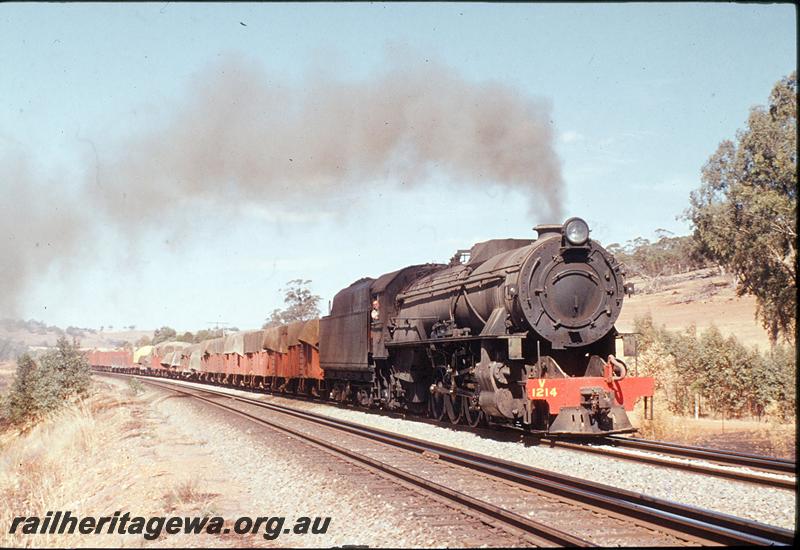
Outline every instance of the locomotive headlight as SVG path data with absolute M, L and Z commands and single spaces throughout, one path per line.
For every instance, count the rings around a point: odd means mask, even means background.
M 564 233 L 568 242 L 573 245 L 578 246 L 585 244 L 588 240 L 589 236 L 589 230 L 588 225 L 582 218 L 571 218 L 564 224 Z

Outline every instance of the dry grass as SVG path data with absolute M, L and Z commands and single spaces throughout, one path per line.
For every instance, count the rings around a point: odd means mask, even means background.
M 679 422 L 676 416 L 661 414 L 655 414 L 653 420 L 644 419 L 640 409 L 638 408 L 634 411 L 628 413 L 631 423 L 638 429 L 637 436 L 643 438 L 656 440 L 675 441 L 684 440 L 687 435 L 683 429 L 685 423 Z
M 105 408 L 104 404 L 89 400 L 70 407 L 60 413 L 23 433 L 17 430 L 7 431 L 0 440 L 0 497 L 5 505 L 0 512 L 0 525 L 10 526 L 12 516 L 42 516 L 61 502 L 65 505 L 64 509 L 74 508 L 81 496 L 73 480 L 75 465 L 93 455 L 97 445 L 96 431 L 97 425 L 96 411 Z M 10 535 L 4 530 L 0 534 L 0 546 L 9 547 L 20 545 L 56 545 L 69 546 L 75 542 L 56 535 L 45 535 L 24 539 Z
M 642 419 L 641 405 L 630 415 L 632 424 L 639 428 L 638 436 L 650 439 L 668 441 L 685 444 L 722 448 L 754 453 L 790 458 L 795 458 L 796 450 L 796 426 L 794 422 L 782 423 L 767 421 L 729 419 L 725 420 L 702 417 L 698 419 L 676 415 L 664 410 L 660 411 L 656 408 L 653 420 Z
M 657 291 L 649 294 L 639 292 L 630 298 L 626 298 L 616 328 L 622 332 L 632 332 L 635 319 L 650 314 L 656 325 L 664 325 L 668 330 L 681 331 L 693 323 L 700 333 L 713 323 L 725 336 L 734 335 L 747 346 L 757 345 L 761 351 L 769 349 L 769 339 L 767 333 L 755 318 L 756 303 L 753 296 L 737 296 L 734 288 L 729 285 L 730 277 L 720 276 L 708 270 L 700 270 L 674 277 Z
M 178 511 L 185 513 L 191 512 L 192 514 L 200 516 L 213 516 L 218 514 L 214 507 L 214 503 L 219 494 L 204 492 L 200 489 L 199 484 L 193 477 L 180 482 L 166 492 L 164 496 L 165 511 L 170 513 Z
M 0 512 L 0 547 L 107 547 L 165 545 L 208 544 L 208 540 L 198 536 L 189 541 L 174 537 L 148 541 L 134 535 L 34 535 L 8 534 L 13 516 L 44 517 L 47 511 L 70 511 L 73 516 L 109 516 L 118 510 L 144 516 L 172 514 L 181 515 L 213 515 L 217 494 L 203 491 L 198 479 L 188 478 L 185 463 L 172 446 L 174 442 L 160 433 L 157 419 L 151 418 L 150 404 L 145 396 L 135 395 L 127 388 L 104 387 L 85 400 L 68 406 L 60 413 L 25 431 L 9 430 L 0 434 Z M 183 442 L 181 449 L 192 449 Z

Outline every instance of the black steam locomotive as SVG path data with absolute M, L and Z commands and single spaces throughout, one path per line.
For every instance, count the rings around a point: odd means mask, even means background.
M 504 423 L 543 433 L 587 435 L 633 431 L 626 413 L 640 396 L 652 397 L 653 379 L 628 376 L 623 362 L 615 358 L 616 323 L 624 297 L 623 271 L 612 255 L 590 238 L 587 222 L 573 217 L 561 225 L 537 225 L 538 238 L 489 240 L 457 253 L 448 264 L 413 265 L 377 278 L 362 278 L 335 295 L 329 316 L 320 319 L 320 363 L 332 400 L 357 402 L 361 405 L 407 410 L 474 426 L 482 422 Z

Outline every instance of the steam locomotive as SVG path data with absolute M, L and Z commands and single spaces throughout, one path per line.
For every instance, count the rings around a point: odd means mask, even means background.
M 534 432 L 553 435 L 598 435 L 635 431 L 626 414 L 640 397 L 653 397 L 654 379 L 628 376 L 626 365 L 614 356 L 618 334 L 614 326 L 624 299 L 622 269 L 610 253 L 590 238 L 587 222 L 573 217 L 561 225 L 539 225 L 537 239 L 499 239 L 478 243 L 468 250 L 459 250 L 449 263 L 413 265 L 376 278 L 361 278 L 335 295 L 328 315 L 320 319 L 232 335 L 190 346 L 167 342 L 123 360 L 107 352 L 91 352 L 88 359 L 95 368 L 174 377 L 276 392 L 312 394 L 335 401 L 429 415 L 435 419 L 474 426 L 485 422 L 510 425 Z
M 611 254 L 590 238 L 586 221 L 573 217 L 561 225 L 538 225 L 538 238 L 489 240 L 457 253 L 448 265 L 432 264 L 410 266 L 374 279 L 362 278 L 335 296 L 330 314 L 320 320 L 320 365 L 331 388 L 330 397 L 337 401 L 355 399 L 360 405 L 427 410 L 434 418 L 476 425 L 486 419 L 553 434 L 603 434 L 633 430 L 626 413 L 640 396 L 652 397 L 653 379 L 628 377 L 625 364 L 614 357 L 617 333 L 614 327 L 623 303 L 623 271 Z

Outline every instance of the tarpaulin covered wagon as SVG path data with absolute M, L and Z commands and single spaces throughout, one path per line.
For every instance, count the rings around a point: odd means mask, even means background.
M 103 368 L 108 370 L 127 369 L 133 365 L 133 354 L 132 350 L 126 349 L 105 350 L 103 349 L 94 349 L 87 352 L 87 360 L 91 366 L 98 368 Z

